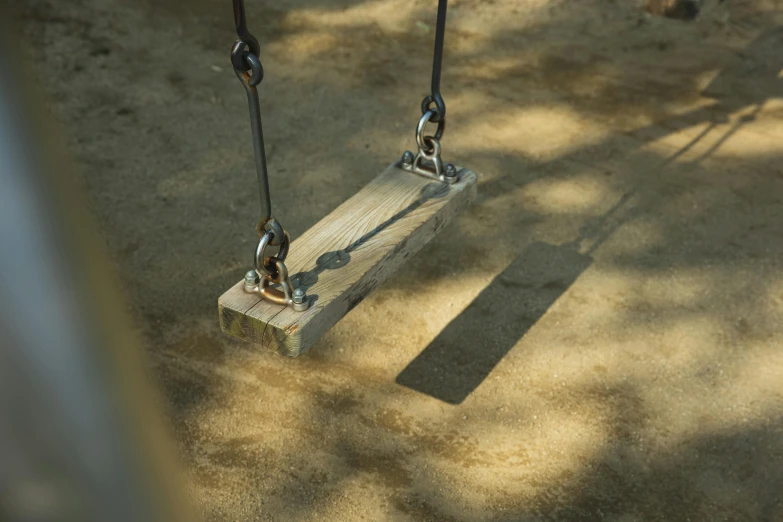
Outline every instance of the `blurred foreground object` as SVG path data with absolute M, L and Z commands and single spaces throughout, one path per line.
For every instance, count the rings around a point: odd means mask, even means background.
M 73 189 L 73 181 L 56 146 L 58 140 L 47 140 L 49 130 L 36 112 L 41 110 L 35 88 L 19 65 L 23 63 L 2 5 L 0 5 L 0 256 L 0 520 L 5 522 L 30 521 L 124 521 L 193 520 L 182 513 L 171 449 L 144 372 L 141 349 L 129 327 L 104 258 L 82 202 Z

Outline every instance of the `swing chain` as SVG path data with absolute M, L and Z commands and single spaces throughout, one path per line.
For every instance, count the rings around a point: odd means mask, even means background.
M 446 112 L 446 107 L 445 102 L 440 92 L 440 83 L 443 55 L 447 7 L 448 0 L 439 0 L 436 25 L 435 43 L 433 57 L 433 62 L 431 86 L 431 93 L 422 100 L 421 108 L 422 116 L 429 111 L 433 111 L 430 121 L 437 123 L 445 120 Z
M 419 121 L 416 130 L 417 154 L 407 151 L 403 154 L 400 165 L 405 170 L 451 184 L 456 183 L 459 179 L 455 166 L 451 164 L 444 164 L 441 158 L 441 149 L 440 142 L 445 129 L 446 106 L 440 91 L 440 81 L 442 65 L 447 6 L 447 0 L 439 0 L 437 18 L 431 87 L 431 93 L 424 97 L 421 106 L 422 116 Z M 435 135 L 424 135 L 424 128 L 429 121 L 437 124 Z
M 255 269 L 248 272 L 245 277 L 244 287 L 247 292 L 260 294 L 262 298 L 274 303 L 291 307 L 298 312 L 308 308 L 309 303 L 302 288 L 293 291 L 285 261 L 290 245 L 290 237 L 281 224 L 271 216 L 271 203 L 259 100 L 257 89 L 263 78 L 264 72 L 259 58 L 260 48 L 259 42 L 247 29 L 244 0 L 233 0 L 234 19 L 238 37 L 232 47 L 230 57 L 236 75 L 245 88 L 248 102 L 258 185 L 262 214 L 256 228 L 259 238 L 254 257 Z M 267 246 L 279 246 L 276 256 L 266 256 Z M 282 290 L 269 286 L 273 284 L 279 285 Z
M 271 219 L 271 198 L 269 187 L 259 99 L 257 89 L 263 78 L 264 72 L 258 55 L 260 50 L 258 41 L 247 29 L 246 19 L 243 0 L 233 0 L 234 16 L 238 38 L 232 46 L 230 57 L 236 75 L 245 87 L 248 103 L 260 200 L 262 208 L 262 215 L 258 224 L 259 238 L 262 234 L 261 230 L 265 228 Z M 276 233 L 273 242 L 278 245 L 282 239 L 282 227 L 277 224 L 273 229 Z

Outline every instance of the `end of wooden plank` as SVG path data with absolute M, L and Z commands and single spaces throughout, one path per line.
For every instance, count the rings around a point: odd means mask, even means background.
M 250 298 L 254 301 L 259 301 L 255 296 L 244 291 L 244 281 L 241 281 L 224 293 L 218 300 L 219 323 L 222 331 L 241 340 L 256 344 L 272 349 L 288 357 L 295 357 L 301 354 L 301 347 L 300 334 L 297 327 L 288 332 L 271 326 L 266 322 L 237 308 L 237 302 Z
M 311 302 L 307 311 L 300 312 L 264 301 L 258 295 L 245 292 L 242 280 L 219 297 L 218 304 L 221 329 L 232 336 L 273 349 L 286 356 L 295 357 L 302 354 L 330 328 L 392 274 L 403 262 L 417 252 L 474 200 L 477 194 L 477 174 L 469 169 L 457 168 L 461 180 L 451 186 L 401 170 L 394 163 L 365 187 L 293 242 L 286 263 L 294 286 L 302 286 Z

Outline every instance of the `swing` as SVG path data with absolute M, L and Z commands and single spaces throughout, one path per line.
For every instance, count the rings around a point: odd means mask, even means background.
M 244 279 L 225 292 L 218 300 L 220 324 L 223 331 L 238 338 L 267 346 L 291 357 L 299 356 L 409 258 L 419 250 L 476 198 L 477 175 L 471 170 L 442 162 L 440 141 L 445 127 L 445 103 L 439 91 L 447 0 L 439 0 L 436 31 L 431 93 L 422 100 L 422 116 L 416 128 L 417 154 L 407 151 L 370 183 L 293 242 L 282 226 L 272 215 L 257 86 L 263 78 L 263 69 L 258 57 L 260 49 L 258 42 L 247 30 L 243 0 L 232 0 L 238 37 L 232 48 L 231 59 L 236 74 L 245 88 L 249 106 L 257 176 L 263 213 L 256 228 L 259 238 L 254 257 L 254 268 L 247 272 Z M 435 135 L 424 135 L 427 122 L 437 124 Z M 267 251 L 277 247 L 274 256 Z

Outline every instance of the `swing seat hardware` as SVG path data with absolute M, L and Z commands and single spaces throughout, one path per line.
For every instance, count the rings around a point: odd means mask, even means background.
M 290 306 L 294 311 L 301 312 L 306 310 L 309 306 L 309 301 L 303 289 L 299 288 L 292 291 L 292 287 L 285 264 L 277 259 L 273 259 L 276 266 L 276 275 L 265 274 L 263 277 L 255 270 L 251 270 L 245 275 L 244 286 L 244 291 L 248 293 L 253 293 L 272 303 L 283 306 Z M 280 285 L 280 289 L 272 288 L 272 284 Z
M 456 183 L 459 179 L 456 167 L 452 164 L 444 164 L 441 158 L 441 149 L 440 140 L 445 129 L 445 119 L 441 118 L 437 120 L 437 128 L 434 135 L 423 135 L 426 124 L 438 117 L 438 113 L 433 109 L 425 110 L 418 123 L 416 130 L 416 140 L 418 147 L 418 151 L 416 155 L 407 150 L 403 153 L 400 163 L 400 167 L 407 171 L 446 183 L 451 184 Z
M 406 150 L 401 159 L 399 165 L 401 168 L 409 172 L 450 184 L 458 182 L 459 178 L 456 167 L 452 164 L 448 163 L 444 165 L 440 156 L 440 146 L 438 142 L 435 142 L 437 151 L 430 155 L 421 150 L 414 156 L 412 152 Z
M 471 170 L 455 167 L 458 179 L 453 185 L 419 175 L 413 176 L 396 161 L 366 186 L 290 244 L 290 254 L 280 266 L 274 256 L 263 259 L 265 247 L 260 249 L 261 268 L 248 273 L 249 282 L 240 281 L 221 296 L 218 303 L 220 323 L 223 331 L 238 338 L 265 346 L 292 357 L 302 354 L 327 331 L 435 236 L 476 198 L 477 192 L 477 175 Z M 303 312 L 296 311 L 297 299 L 307 306 Z M 289 284 L 282 283 L 290 273 Z
M 245 277 L 244 290 L 249 293 L 255 293 L 270 302 L 284 306 L 289 306 L 296 311 L 304 311 L 310 306 L 303 289 L 299 288 L 293 291 L 285 261 L 290 247 L 290 237 L 274 219 L 269 219 L 265 225 L 259 224 L 258 230 L 262 234 L 257 245 L 254 258 L 256 268 L 246 273 Z M 280 246 L 276 256 L 266 256 L 266 249 L 270 246 Z M 273 231 L 279 226 L 282 234 Z M 280 288 L 272 288 L 272 284 L 280 285 Z M 276 238 L 283 236 L 282 241 Z
M 290 237 L 287 232 L 283 231 L 282 237 L 282 241 L 276 241 L 277 235 L 271 230 L 261 234 L 254 256 L 254 265 L 259 274 L 264 273 L 273 275 L 276 268 L 275 264 L 271 261 L 274 259 L 284 262 L 288 254 L 290 247 Z M 279 245 L 277 256 L 265 256 L 267 247 Z

